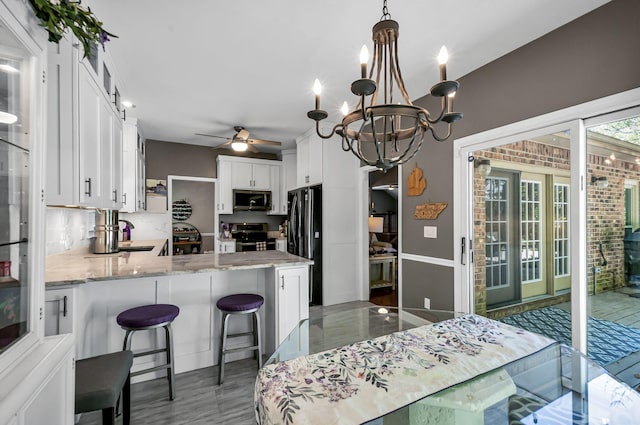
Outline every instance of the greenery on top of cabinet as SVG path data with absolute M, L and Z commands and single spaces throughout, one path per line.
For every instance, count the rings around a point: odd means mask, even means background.
M 89 7 L 83 8 L 79 2 L 73 2 L 69 0 L 28 0 L 35 11 L 36 16 L 40 19 L 41 23 L 40 25 L 46 29 L 48 33 L 48 41 L 57 43 L 61 40 L 68 27 L 82 44 L 84 49 L 84 56 L 89 58 L 91 50 L 91 46 L 100 43 L 104 47 L 104 43 L 110 40 L 109 36 L 118 38 L 117 36 L 107 31 L 103 27 L 103 23 L 96 18 Z

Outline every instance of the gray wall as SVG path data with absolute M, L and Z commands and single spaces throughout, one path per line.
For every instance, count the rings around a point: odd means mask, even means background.
M 638 54 L 640 3 L 636 0 L 615 0 L 459 79 L 460 91 L 456 97 L 455 109 L 465 116 L 456 126 L 450 142 L 440 143 L 428 139 L 414 160 L 402 168 L 404 184 L 415 163 L 424 170 L 428 188 L 421 197 L 403 197 L 403 252 L 452 260 L 454 250 L 459 248 L 457 241 L 453 241 L 453 145 L 452 140 L 635 88 L 640 87 L 640 58 Z M 431 277 L 423 282 L 414 279 L 407 273 L 416 271 L 412 261 L 404 260 L 403 265 L 403 303 L 405 307 L 421 307 L 423 298 L 441 299 L 443 295 L 452 296 L 452 273 L 447 282 Z M 416 204 L 427 202 L 428 198 L 432 202 L 449 202 L 448 206 L 436 220 L 414 220 L 413 215 Z M 423 239 L 423 225 L 437 225 L 438 239 Z M 414 103 L 430 107 L 433 100 L 425 97 Z
M 166 179 L 168 175 L 177 175 L 215 178 L 217 176 L 216 159 L 219 154 L 223 155 L 234 156 L 234 152 L 227 149 L 215 150 L 210 147 L 160 141 L 152 140 L 148 140 L 146 144 L 146 156 L 145 160 L 146 168 L 146 177 L 153 179 Z M 277 155 L 261 153 L 260 154 L 236 155 L 235 156 L 241 156 L 268 159 L 277 159 Z

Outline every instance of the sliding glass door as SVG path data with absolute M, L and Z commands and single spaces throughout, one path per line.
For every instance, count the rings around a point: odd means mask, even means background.
M 570 313 L 571 251 L 569 228 L 571 224 L 570 209 L 570 185 L 571 164 L 570 129 L 561 127 L 557 130 L 552 129 L 509 137 L 494 141 L 484 148 L 475 150 L 467 157 L 473 160 L 472 173 L 473 195 L 469 210 L 473 212 L 473 277 L 475 311 L 496 318 L 557 304 Z M 566 324 L 569 336 L 571 332 L 570 314 Z
M 640 183 L 640 112 L 637 108 L 625 111 L 601 116 L 586 121 L 587 157 L 587 238 L 587 285 L 588 289 L 587 316 L 587 355 L 634 388 L 640 385 L 640 285 L 640 200 L 638 196 Z

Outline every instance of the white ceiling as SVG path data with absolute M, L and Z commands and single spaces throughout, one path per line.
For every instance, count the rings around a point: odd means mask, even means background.
M 371 28 L 381 17 L 382 1 L 350 0 L 309 1 L 305 0 L 238 0 L 225 2 L 206 0 L 92 0 L 92 9 L 108 31 L 120 36 L 107 44 L 116 65 L 122 96 L 137 106 L 127 114 L 139 118 L 148 139 L 214 146 L 225 141 L 193 135 L 199 133 L 233 136 L 233 125 L 246 126 L 252 137 L 281 141 L 284 148 L 292 148 L 296 137 L 312 127 L 313 122 L 306 117 L 306 112 L 313 107 L 312 83 L 316 77 L 323 83 L 322 107 L 330 113 L 330 120 L 338 121 L 338 109 L 346 99 L 353 108 L 355 100 L 349 89 L 351 82 L 359 77 L 359 50 L 365 42 L 371 49 Z M 450 54 L 448 73 L 449 79 L 456 79 L 609 1 L 607 0 L 468 0 L 445 1 L 389 0 L 388 8 L 392 18 L 400 23 L 399 60 L 408 91 L 413 100 L 423 96 L 438 78 L 436 57 L 441 45 L 446 45 Z

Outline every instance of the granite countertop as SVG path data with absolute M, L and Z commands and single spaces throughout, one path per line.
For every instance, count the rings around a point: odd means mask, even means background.
M 187 273 L 254 269 L 284 266 L 311 265 L 313 261 L 284 252 L 274 250 L 251 252 L 200 254 L 173 256 L 158 256 L 166 241 L 162 240 L 131 241 L 131 246 L 155 246 L 151 251 L 137 252 L 122 252 L 111 254 L 92 254 L 85 248 L 47 256 L 46 261 L 45 281 L 46 287 L 85 283 L 93 281 L 137 278 Z

